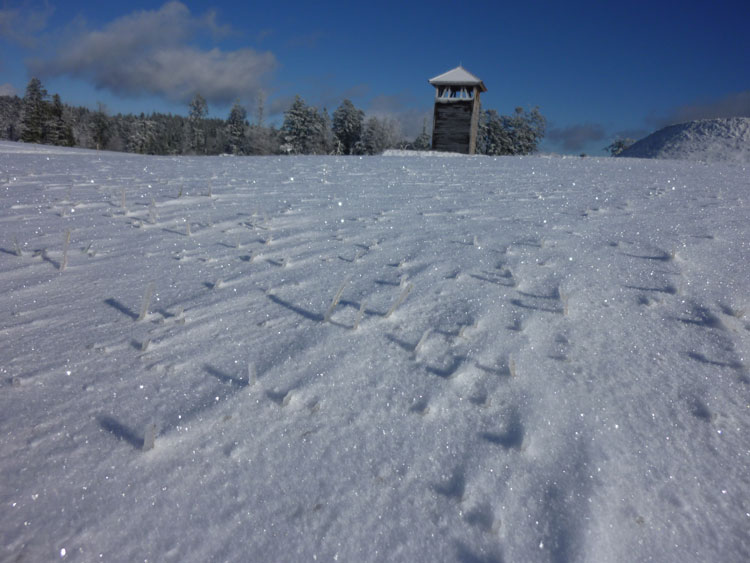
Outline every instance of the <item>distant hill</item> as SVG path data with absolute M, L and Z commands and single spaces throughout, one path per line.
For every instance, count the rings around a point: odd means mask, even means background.
M 634 144 L 619 155 L 623 157 L 671 159 L 709 161 L 750 162 L 750 118 L 742 117 L 699 120 L 669 126 L 655 132 Z

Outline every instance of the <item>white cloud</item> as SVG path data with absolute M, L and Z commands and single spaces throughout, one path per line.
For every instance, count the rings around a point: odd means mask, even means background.
M 76 32 L 68 35 L 48 58 L 35 60 L 30 65 L 33 71 L 40 76 L 70 76 L 91 81 L 97 87 L 121 95 L 159 95 L 173 101 L 186 101 L 198 92 L 211 103 L 226 104 L 238 97 L 252 98 L 262 85 L 262 78 L 276 67 L 276 59 L 271 52 L 258 52 L 250 48 L 227 51 L 217 48 L 203 49 L 193 43 L 202 34 L 209 34 L 214 37 L 227 33 L 228 27 L 217 24 L 214 12 L 201 17 L 193 16 L 183 3 L 174 1 L 164 4 L 160 9 L 139 11 L 115 20 L 100 29 L 90 30 L 83 24 Z

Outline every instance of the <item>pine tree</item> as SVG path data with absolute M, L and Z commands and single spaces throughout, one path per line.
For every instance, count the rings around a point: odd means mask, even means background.
M 97 111 L 94 113 L 92 121 L 93 129 L 93 138 L 97 150 L 104 150 L 106 147 L 108 142 L 112 135 L 112 128 L 107 114 L 107 110 L 105 105 L 99 102 Z
M 231 109 L 227 122 L 227 152 L 236 155 L 245 154 L 246 138 L 246 134 L 248 126 L 247 117 L 247 113 L 244 107 L 239 104 L 239 100 L 235 102 Z
M 50 120 L 48 140 L 51 144 L 62 146 L 74 146 L 75 142 L 71 126 L 69 125 L 64 116 L 64 107 L 61 101 L 59 94 L 55 94 L 50 109 Z
M 304 101 L 298 94 L 288 110 L 284 113 L 284 120 L 280 131 L 282 142 L 281 150 L 290 154 L 302 154 L 304 146 L 304 138 L 306 134 L 307 107 Z
M 281 150 L 289 154 L 323 154 L 329 151 L 331 143 L 328 137 L 330 130 L 327 118 L 327 112 L 319 113 L 315 107 L 308 106 L 300 96 L 296 96 L 292 105 L 287 111 L 280 132 L 282 144 Z
M 198 154 L 205 154 L 206 137 L 204 127 L 204 121 L 208 113 L 208 108 L 206 100 L 198 93 L 196 93 L 189 105 L 189 132 L 190 136 L 189 149 Z
M 395 147 L 398 143 L 399 138 L 397 124 L 391 120 L 372 117 L 365 122 L 363 132 L 360 140 L 357 145 L 356 150 L 357 154 L 366 154 L 371 155 L 380 154 L 387 149 Z
M 22 133 L 21 138 L 24 142 L 33 143 L 44 143 L 46 139 L 46 128 L 49 112 L 46 100 L 48 93 L 43 87 L 40 80 L 36 78 L 32 78 L 27 86 L 23 101 Z
M 22 113 L 23 100 L 17 96 L 0 96 L 0 139 L 15 141 L 19 141 L 21 119 Z
M 346 154 L 353 154 L 357 143 L 361 139 L 364 119 L 364 112 L 356 108 L 350 100 L 345 99 L 333 114 L 333 119 L 332 130 L 335 137 L 339 144 L 341 153 Z
M 164 154 L 159 149 L 157 138 L 158 130 L 157 123 L 142 114 L 139 118 L 134 118 L 130 116 L 126 142 L 126 148 L 127 152 L 143 154 Z

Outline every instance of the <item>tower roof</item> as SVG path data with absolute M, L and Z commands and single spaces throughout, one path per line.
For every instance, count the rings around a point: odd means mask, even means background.
M 480 92 L 485 92 L 487 90 L 483 82 L 478 78 L 459 65 L 459 66 L 429 80 L 429 83 L 435 86 L 444 85 L 460 85 L 477 86 Z

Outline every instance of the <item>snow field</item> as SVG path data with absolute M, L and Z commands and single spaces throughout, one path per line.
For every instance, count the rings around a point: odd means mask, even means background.
M 748 316 L 748 174 L 742 166 L 624 159 L 370 157 L 366 158 L 158 158 L 0 143 L 0 311 L 3 431 L 0 446 L 3 558 L 80 560 L 241 561 L 253 560 L 449 561 L 743 561 L 749 557 L 748 440 L 750 320 Z
M 746 165 L 750 160 L 750 117 L 732 117 L 729 118 L 704 119 L 675 124 L 663 128 L 638 141 L 624 151 L 622 156 L 641 158 L 683 159 L 693 161 L 701 160 L 708 162 L 733 162 Z

